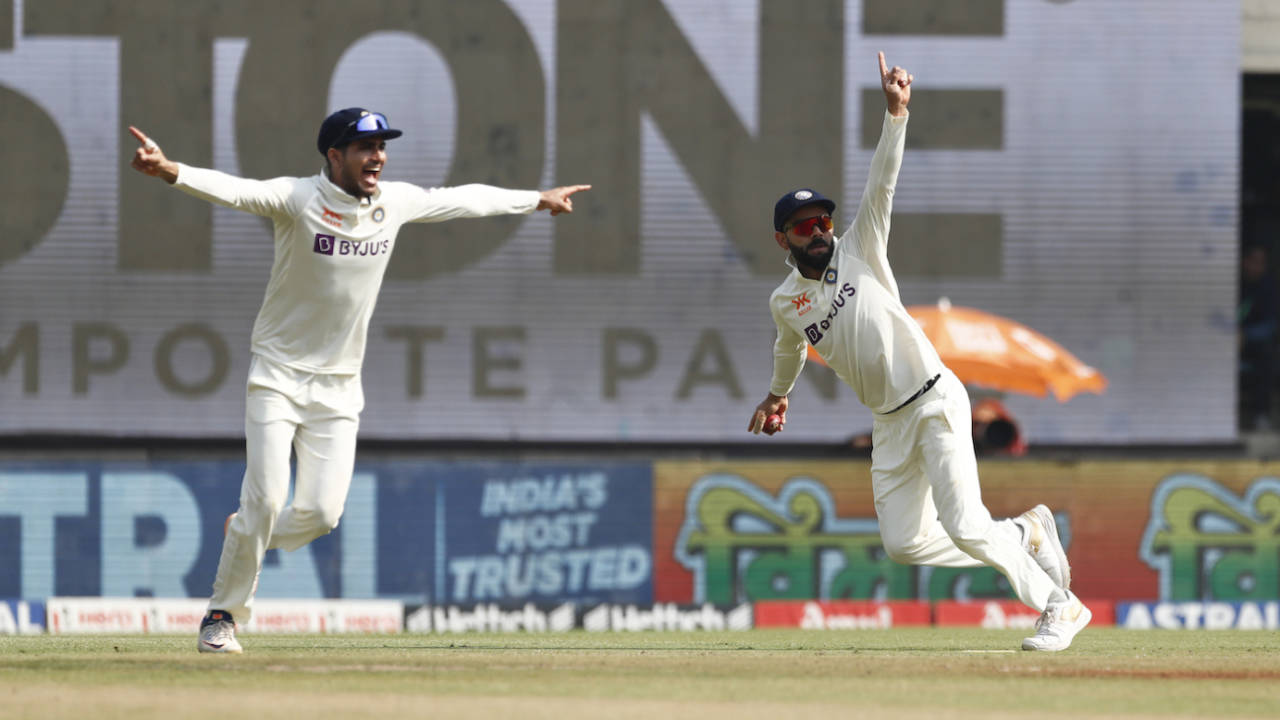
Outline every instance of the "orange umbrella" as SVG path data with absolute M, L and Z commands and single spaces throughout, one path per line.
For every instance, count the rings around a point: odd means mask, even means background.
M 944 298 L 936 305 L 908 306 L 908 311 L 934 345 L 943 361 L 963 382 L 1002 391 L 1015 392 L 1043 397 L 1050 389 L 1061 403 L 1077 394 L 1086 391 L 1102 394 L 1108 384 L 1106 378 L 1095 369 L 1084 364 L 1056 342 L 1014 321 L 971 308 L 954 307 Z M 808 358 L 823 362 L 811 346 L 808 351 Z

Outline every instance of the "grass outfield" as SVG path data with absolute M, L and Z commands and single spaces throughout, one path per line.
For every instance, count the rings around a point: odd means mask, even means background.
M 140 719 L 144 718 L 455 718 L 690 718 L 893 717 L 897 718 L 1158 717 L 1277 717 L 1280 713 L 1280 633 L 1261 631 L 1178 632 L 1089 628 L 1066 653 L 1016 652 L 1024 631 L 920 628 L 879 631 L 780 631 L 622 634 L 323 636 L 241 635 L 247 652 L 240 657 L 196 654 L 194 636 L 44 636 L 0 638 L 0 718 Z

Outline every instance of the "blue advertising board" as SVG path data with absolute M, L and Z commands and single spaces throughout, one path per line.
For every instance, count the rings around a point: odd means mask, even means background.
M 295 552 L 268 551 L 257 597 L 328 598 L 392 598 L 423 602 L 492 602 L 502 604 L 567 601 L 652 603 L 652 480 L 648 463 L 538 463 L 388 461 L 357 464 L 342 521 L 334 532 Z M 226 461 L 198 462 L 0 463 L 0 597 L 99 596 L 201 597 L 209 594 L 221 548 L 224 519 L 237 507 L 243 464 Z

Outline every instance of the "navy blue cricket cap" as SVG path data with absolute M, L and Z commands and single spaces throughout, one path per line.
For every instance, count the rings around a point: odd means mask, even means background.
M 809 188 L 802 188 L 787 193 L 780 198 L 775 205 L 774 214 L 774 226 L 776 231 L 783 232 L 783 227 L 788 218 L 799 208 L 810 205 L 820 205 L 825 208 L 828 214 L 833 212 L 837 204 L 816 191 Z
M 370 137 L 378 137 L 392 139 L 402 136 L 401 130 L 391 128 L 384 114 L 372 112 L 362 108 L 346 108 L 330 114 L 321 124 L 317 140 L 317 148 L 321 154 L 327 154 L 327 150 L 332 147 L 341 147 L 353 141 Z

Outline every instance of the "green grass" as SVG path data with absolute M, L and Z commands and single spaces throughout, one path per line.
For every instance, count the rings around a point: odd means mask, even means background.
M 1276 717 L 1280 712 L 1280 634 L 1269 632 L 1142 632 L 1088 628 L 1069 651 L 1054 654 L 1017 652 L 1023 631 L 928 629 L 838 632 L 778 631 L 622 634 L 327 636 L 243 635 L 245 656 L 197 655 L 193 636 L 25 637 L 0 639 L 0 717 L 61 718 L 365 718 L 422 717 L 620 718 L 957 717 Z

